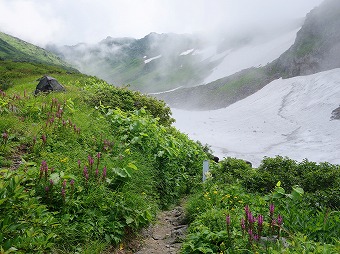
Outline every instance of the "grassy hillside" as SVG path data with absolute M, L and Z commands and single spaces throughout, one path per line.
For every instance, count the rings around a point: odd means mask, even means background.
M 0 96 L 0 253 L 91 253 L 99 253 L 111 245 L 116 246 L 152 221 L 157 211 L 178 202 L 181 196 L 190 192 L 200 181 L 201 163 L 206 157 L 201 146 L 190 140 L 170 125 L 172 121 L 170 110 L 164 103 L 123 88 L 115 88 L 96 78 L 78 74 L 71 74 L 59 68 L 28 63 L 16 63 L 8 61 L 0 61 L 0 75 L 6 74 L 10 86 L 1 84 Z M 42 94 L 36 97 L 32 95 L 38 82 L 35 80 L 45 74 L 51 75 L 64 85 L 67 91 L 63 93 Z
M 257 170 L 241 160 L 227 158 L 218 164 L 211 161 L 206 183 L 201 183 L 201 162 L 207 158 L 207 149 L 170 126 L 173 121 L 169 108 L 162 102 L 124 88 L 116 88 L 99 79 L 76 73 L 72 74 L 63 69 L 39 64 L 0 61 L 0 75 L 6 74 L 9 85 L 1 83 L 0 97 L 0 253 L 106 253 L 115 246 L 125 250 L 124 243 L 153 221 L 158 211 L 177 203 L 184 195 L 188 196 L 186 207 L 189 226 L 188 234 L 182 245 L 181 253 L 305 253 L 338 253 L 340 246 L 339 166 L 326 163 L 317 164 L 306 160 L 300 163 L 283 157 L 266 158 Z M 66 87 L 67 92 L 33 95 L 38 78 L 45 74 L 53 76 Z
M 24 61 L 28 62 L 39 63 L 57 66 L 71 70 L 75 70 L 75 69 L 55 55 L 39 47 L 4 33 L 0 32 L 0 60 Z

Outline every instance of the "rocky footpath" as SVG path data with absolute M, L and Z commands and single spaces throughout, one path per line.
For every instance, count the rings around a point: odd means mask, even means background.
M 103 253 L 120 254 L 133 254 L 131 253 L 140 254 L 176 254 L 180 252 L 181 244 L 182 240 L 184 239 L 187 228 L 187 226 L 185 223 L 185 216 L 183 208 L 181 206 L 177 206 L 171 210 L 161 212 L 157 217 L 156 222 L 145 229 L 139 235 L 134 237 L 123 244 L 121 244 L 118 248 L 109 250 Z
M 170 211 L 165 211 L 158 215 L 156 223 L 143 232 L 143 241 L 142 248 L 135 254 L 162 254 L 160 253 L 169 254 L 174 254 L 179 252 L 181 246 L 181 242 L 185 234 L 187 227 L 184 223 L 184 213 L 182 207 L 176 207 Z

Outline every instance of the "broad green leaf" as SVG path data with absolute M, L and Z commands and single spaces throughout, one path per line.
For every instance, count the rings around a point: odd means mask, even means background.
M 132 223 L 133 221 L 134 223 L 134 219 L 130 217 L 126 217 L 125 220 L 126 218 L 126 222 L 128 225 Z
M 130 169 L 138 170 L 137 166 L 134 164 L 130 162 L 131 163 L 128 163 L 127 167 L 132 168 Z
M 277 187 L 276 189 L 275 187 L 275 192 L 280 193 L 278 194 L 284 195 L 285 194 L 285 190 L 281 187 Z
M 51 179 L 52 180 L 54 184 L 56 184 L 60 181 L 60 177 L 58 173 L 53 173 L 51 174 L 49 179 Z
M 300 194 L 301 195 L 305 194 L 304 193 L 304 191 L 301 187 L 295 186 L 293 187 L 293 191 L 294 191 Z

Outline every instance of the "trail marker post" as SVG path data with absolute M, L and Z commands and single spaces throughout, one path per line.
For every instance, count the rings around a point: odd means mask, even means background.
M 203 183 L 206 179 L 206 174 L 209 170 L 209 162 L 208 160 L 204 160 L 203 163 L 203 178 L 202 176 Z

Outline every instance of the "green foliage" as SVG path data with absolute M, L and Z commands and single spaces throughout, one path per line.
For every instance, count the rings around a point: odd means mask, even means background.
M 236 181 L 242 180 L 243 179 L 252 171 L 252 167 L 249 165 L 243 160 L 228 157 L 219 163 L 219 167 L 215 167 L 211 172 L 211 174 L 215 176 L 215 180 L 217 183 L 226 184 L 230 184 Z
M 202 147 L 172 127 L 171 111 L 164 103 L 124 89 L 118 90 L 94 78 L 65 72 L 55 73 L 56 78 L 65 85 L 67 92 L 32 96 L 27 90 L 34 90 L 37 78 L 46 67 L 35 69 L 36 65 L 20 63 L 16 69 L 14 62 L 3 62 L 4 69 L 10 69 L 8 76 L 13 86 L 0 93 L 0 166 L 2 170 L 0 174 L 0 211 L 7 216 L 1 216 L 0 252 L 32 253 L 61 252 L 86 252 L 87 245 L 96 254 L 111 245 L 116 246 L 128 235 L 145 227 L 153 220 L 157 211 L 179 201 L 182 195 L 190 192 L 201 180 L 201 163 L 206 157 Z M 107 88 L 113 93 L 103 102 L 96 105 L 88 99 L 105 97 L 102 88 Z M 132 106 L 136 100 L 141 101 L 142 107 Z M 19 77 L 13 78 L 19 72 L 24 73 Z M 114 99 L 120 100 L 113 103 L 109 101 Z M 91 94 L 91 89 L 99 94 Z M 87 97 L 84 103 L 85 93 Z
M 52 248 L 54 244 L 54 240 L 57 236 L 52 229 L 58 226 L 58 222 L 54 217 L 53 213 L 49 212 L 45 205 L 40 204 L 38 199 L 32 196 L 33 193 L 27 184 L 30 180 L 24 173 L 18 172 L 13 172 L 9 170 L 1 170 L 0 175 L 0 211 L 2 215 L 0 219 L 0 250 L 7 251 L 13 250 L 17 253 L 39 252 L 39 253 Z
M 172 127 L 165 127 L 158 124 L 158 120 L 147 114 L 146 110 L 142 109 L 131 113 L 127 113 L 117 109 L 115 110 L 109 109 L 105 116 L 111 120 L 112 125 L 116 132 L 121 138 L 121 142 L 125 142 L 132 145 L 136 149 L 142 152 L 145 157 L 152 159 L 153 163 L 153 169 L 154 179 L 161 203 L 161 205 L 165 207 L 178 200 L 181 195 L 188 192 L 196 184 L 200 181 L 200 173 L 202 163 L 205 157 L 201 147 L 196 143 L 188 139 L 186 135 L 182 134 Z
M 259 174 L 258 170 L 252 169 L 242 160 L 228 158 L 217 164 L 214 164 L 209 177 L 204 183 L 201 190 L 194 194 L 188 199 L 186 208 L 187 214 L 187 219 L 190 224 L 187 236 L 182 246 L 181 253 L 323 253 L 337 253 L 340 247 L 339 242 L 340 229 L 339 225 L 340 215 L 339 211 L 320 203 L 316 206 L 310 202 L 311 193 L 306 193 L 304 189 L 296 185 L 289 187 L 283 185 L 283 181 L 277 181 L 267 195 L 262 196 L 263 188 L 265 180 L 249 191 L 242 186 L 251 178 Z M 303 165 L 308 173 L 314 172 L 315 168 L 320 166 L 325 174 L 329 169 L 336 169 L 337 165 L 323 164 L 319 165 L 305 161 L 300 164 L 286 158 L 266 158 L 262 165 L 270 170 L 272 179 L 281 178 L 291 180 L 294 184 L 294 178 L 285 175 L 279 166 L 286 168 L 298 175 L 299 170 L 295 167 Z M 260 226 L 259 218 L 261 214 L 263 221 Z M 253 218 L 251 224 L 249 218 Z M 250 235 L 249 229 L 253 230 Z M 242 227 L 242 217 L 244 222 Z M 257 180 L 262 179 L 258 176 Z
M 159 118 L 159 122 L 164 125 L 169 126 L 175 121 L 171 116 L 171 112 L 169 107 L 165 103 L 154 98 L 149 96 L 143 95 L 139 92 L 130 90 L 124 87 L 117 87 L 107 84 L 106 82 L 95 79 L 91 79 L 87 84 L 86 89 L 88 92 L 85 98 L 87 102 L 91 105 L 101 109 L 111 108 L 112 109 L 119 108 L 124 111 L 132 111 L 144 108 L 155 118 Z
M 296 185 L 301 186 L 308 194 L 313 205 L 320 204 L 336 208 L 340 207 L 339 197 L 340 187 L 340 166 L 327 163 L 321 163 L 319 164 L 305 160 L 299 163 L 288 158 L 278 156 L 274 158 L 265 158 L 257 170 L 249 172 L 248 176 L 245 176 L 243 183 L 246 188 L 250 191 L 257 191 L 263 193 L 267 193 L 274 188 L 279 180 L 284 188 L 291 188 Z

